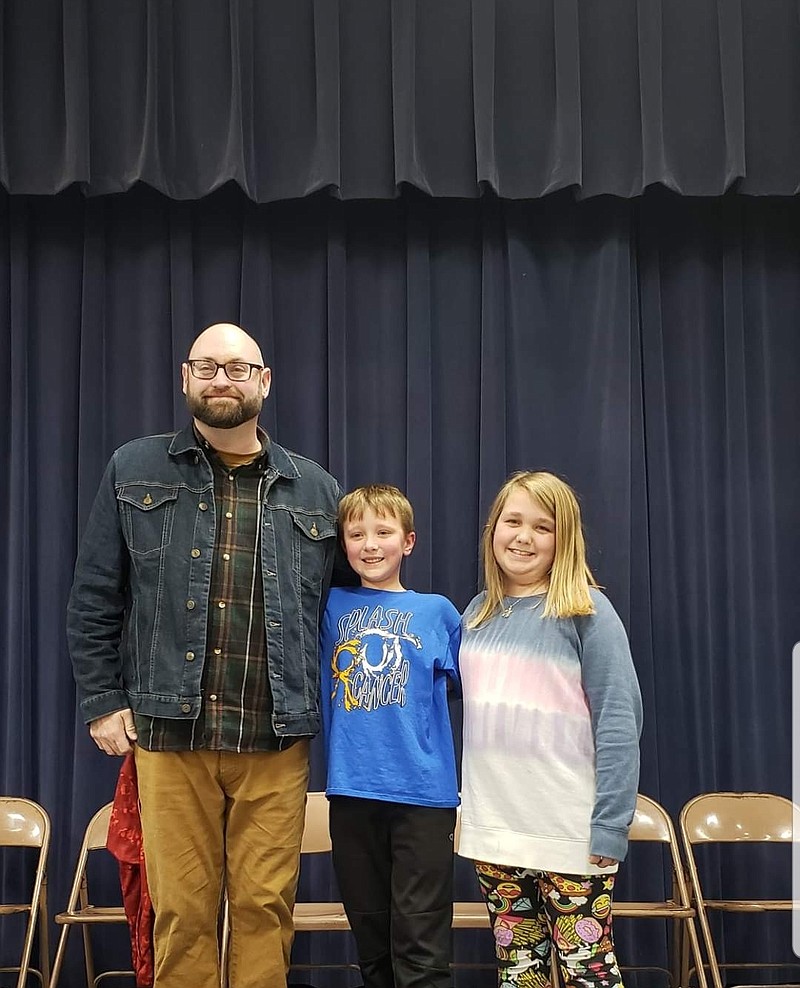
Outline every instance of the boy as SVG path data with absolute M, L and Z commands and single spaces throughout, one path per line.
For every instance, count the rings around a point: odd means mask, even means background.
M 460 642 L 460 615 L 445 597 L 405 590 L 400 581 L 400 565 L 414 547 L 413 510 L 406 496 L 393 485 L 371 485 L 353 490 L 339 502 L 339 527 L 348 562 L 361 580 L 361 587 L 331 589 L 321 630 L 323 720 L 328 761 L 328 785 L 333 861 L 343 901 L 356 940 L 365 988 L 449 988 L 452 903 L 453 835 L 458 797 L 454 749 L 447 702 L 448 683 L 458 687 L 457 655 Z

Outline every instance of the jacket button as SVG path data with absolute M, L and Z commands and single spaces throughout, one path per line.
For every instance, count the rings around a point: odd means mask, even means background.
M 206 502 L 202 501 L 198 503 L 199 510 L 204 511 L 208 510 L 208 506 Z
M 191 553 L 192 558 L 196 558 L 200 557 L 201 553 L 201 551 L 197 548 L 192 548 Z
M 189 661 L 193 661 L 195 658 L 195 653 L 190 650 L 186 652 L 186 660 Z
M 183 713 L 189 713 L 191 710 L 191 705 L 188 703 L 183 703 L 180 708 Z
M 190 610 L 194 609 L 196 605 L 194 600 L 193 599 L 189 599 L 186 603 L 186 607 L 189 611 Z
M 272 627 L 278 627 L 280 626 L 280 622 L 272 620 L 270 621 L 269 622 L 269 626 Z

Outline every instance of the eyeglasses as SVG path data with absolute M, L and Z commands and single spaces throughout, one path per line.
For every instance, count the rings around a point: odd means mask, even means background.
M 189 359 L 187 362 L 194 377 L 203 380 L 210 380 L 216 377 L 218 370 L 222 367 L 228 379 L 234 382 L 243 382 L 249 380 L 254 370 L 263 370 L 263 365 L 241 361 L 232 361 L 222 364 L 211 359 L 204 358 L 200 359 Z

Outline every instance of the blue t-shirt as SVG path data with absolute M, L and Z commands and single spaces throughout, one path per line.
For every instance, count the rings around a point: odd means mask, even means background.
M 408 591 L 395 592 L 361 588 L 332 588 L 322 622 L 321 639 L 323 728 L 328 761 L 327 795 L 341 795 L 436 807 L 452 807 L 458 804 L 455 756 L 447 699 L 447 678 L 458 684 L 457 658 L 460 641 L 460 616 L 451 602 L 442 596 Z

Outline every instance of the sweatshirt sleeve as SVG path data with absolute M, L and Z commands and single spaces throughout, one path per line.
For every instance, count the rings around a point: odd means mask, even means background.
M 634 815 L 639 779 L 639 742 L 642 725 L 642 706 L 640 690 L 625 629 L 614 608 L 605 596 L 597 592 L 592 594 L 597 610 L 595 615 L 576 619 L 582 647 L 582 685 L 589 704 L 595 748 L 595 801 L 591 819 L 590 853 L 622 860 L 627 852 L 628 832 Z

